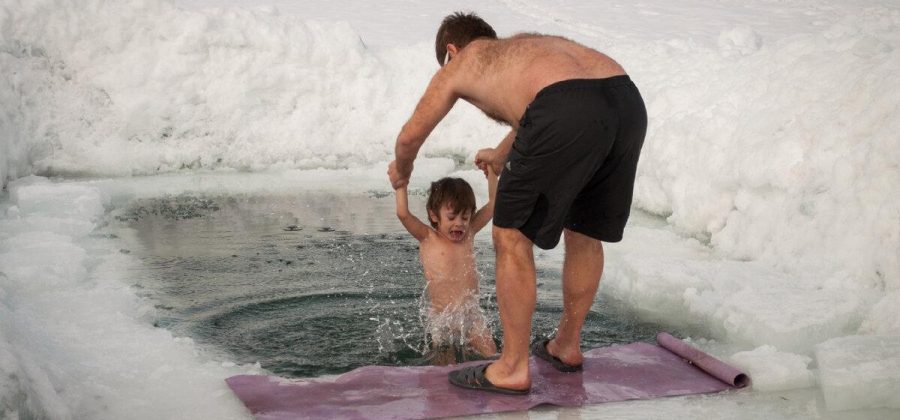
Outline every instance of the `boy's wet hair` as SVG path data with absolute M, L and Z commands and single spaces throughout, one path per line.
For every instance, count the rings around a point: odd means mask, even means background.
M 452 44 L 461 49 L 474 39 L 485 37 L 492 39 L 497 39 L 496 33 L 492 27 L 482 19 L 474 13 L 456 12 L 445 17 L 437 31 L 435 43 L 436 54 L 437 60 L 441 66 L 445 65 L 444 61 L 447 53 L 447 45 Z
M 466 211 L 470 211 L 474 212 L 476 207 L 474 192 L 469 183 L 460 178 L 445 177 L 434 182 L 430 185 L 426 206 L 427 210 L 437 215 L 440 215 L 440 210 L 446 203 L 455 213 L 462 213 Z M 429 217 L 432 227 L 436 228 L 438 224 Z

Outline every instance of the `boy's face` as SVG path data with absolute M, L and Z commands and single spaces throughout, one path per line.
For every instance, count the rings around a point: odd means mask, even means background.
M 454 242 L 460 242 L 464 240 L 468 234 L 470 221 L 472 213 L 471 209 L 460 213 L 454 210 L 450 205 L 445 203 L 440 209 L 439 215 L 429 210 L 429 216 L 437 225 L 436 231 L 444 237 Z

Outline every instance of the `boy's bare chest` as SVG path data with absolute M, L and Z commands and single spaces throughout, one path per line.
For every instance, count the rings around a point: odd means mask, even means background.
M 443 244 L 427 243 L 423 242 L 420 247 L 420 258 L 426 275 L 431 280 L 435 280 L 438 278 L 466 278 L 474 275 L 475 271 L 475 264 L 474 251 L 472 246 L 468 244 Z

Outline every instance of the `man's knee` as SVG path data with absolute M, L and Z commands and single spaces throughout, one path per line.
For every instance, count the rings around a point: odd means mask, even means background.
M 602 242 L 598 239 L 567 229 L 564 229 L 564 237 L 566 250 L 577 250 L 595 253 L 603 253 Z
M 528 249 L 529 251 L 532 245 L 531 241 L 517 229 L 511 228 L 505 228 L 494 226 L 492 230 L 492 235 L 495 248 L 497 253 Z

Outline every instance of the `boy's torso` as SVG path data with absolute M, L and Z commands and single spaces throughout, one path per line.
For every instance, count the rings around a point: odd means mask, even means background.
M 477 296 L 478 286 L 478 276 L 476 270 L 473 240 L 470 238 L 460 243 L 454 243 L 439 237 L 436 232 L 432 232 L 429 237 L 420 243 L 420 257 L 427 283 L 427 288 L 432 311 L 441 311 L 445 308 L 459 304 L 462 300 Z

